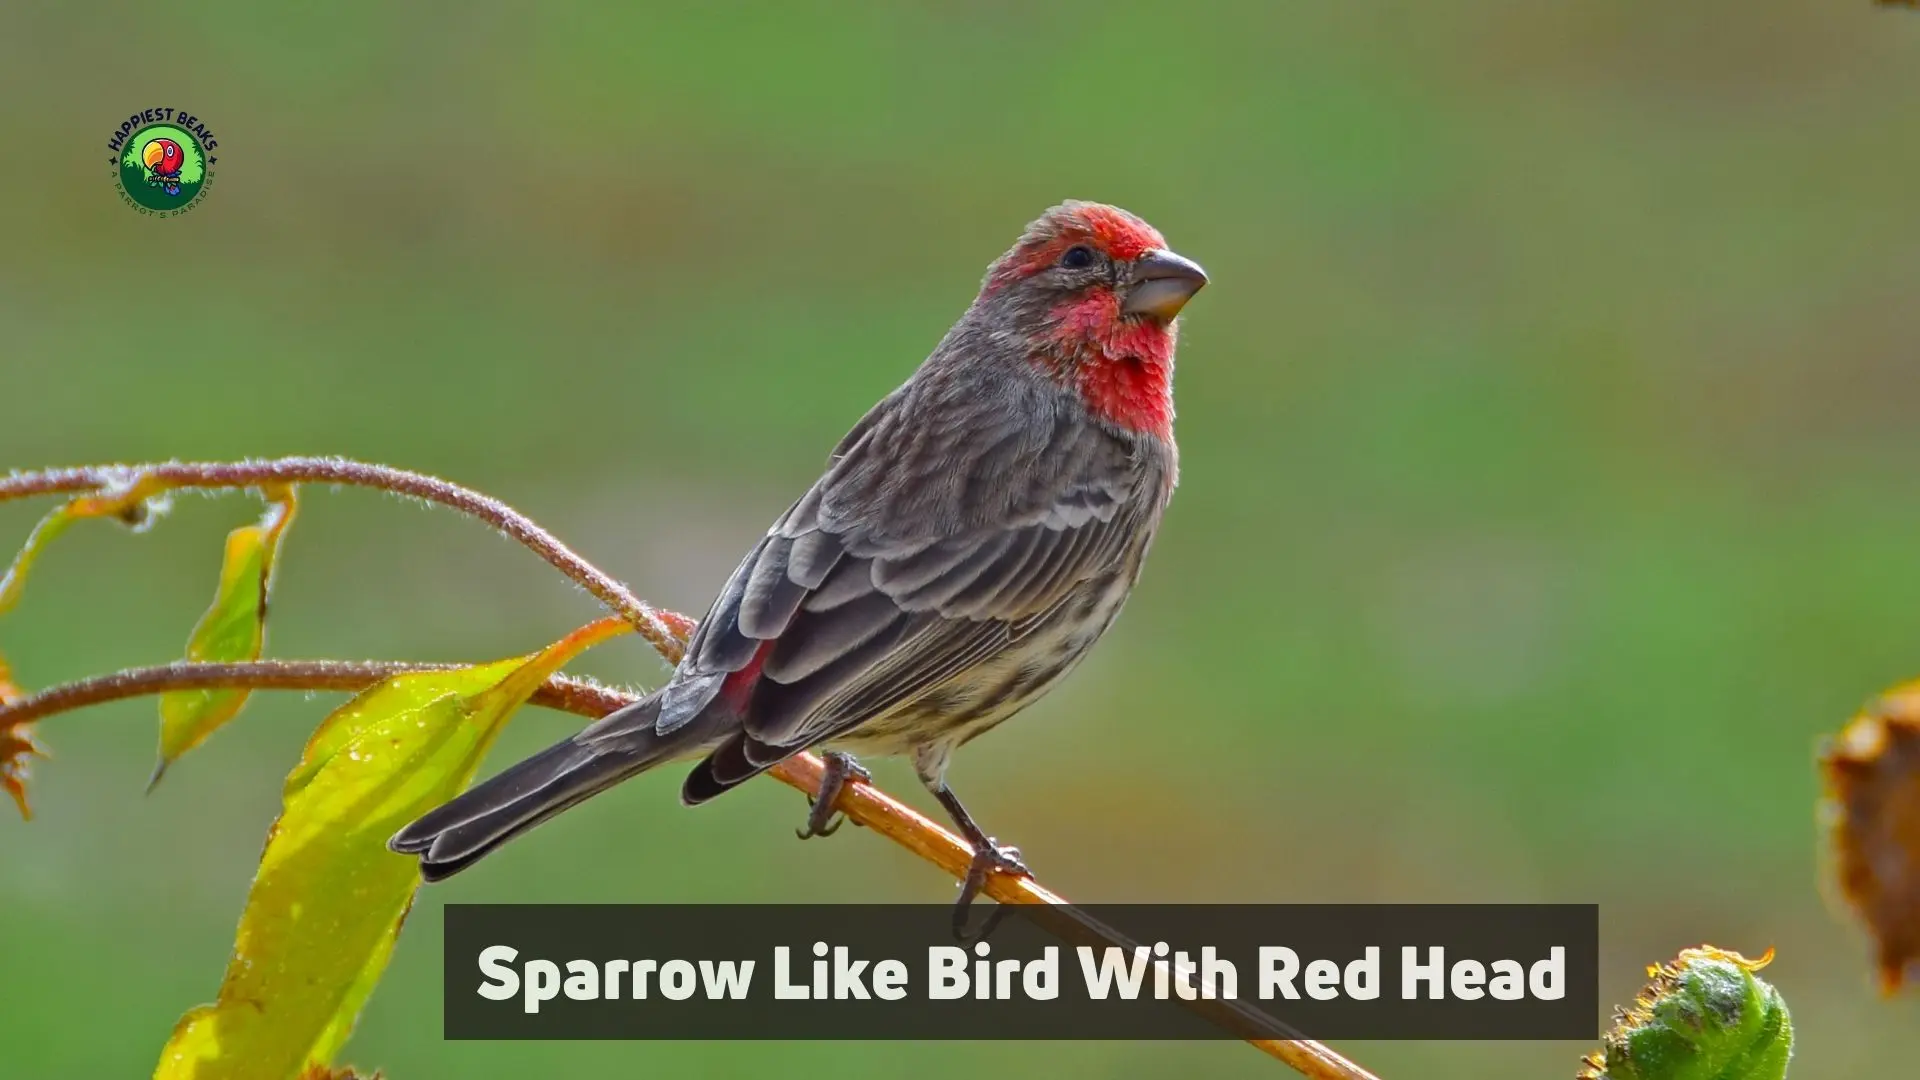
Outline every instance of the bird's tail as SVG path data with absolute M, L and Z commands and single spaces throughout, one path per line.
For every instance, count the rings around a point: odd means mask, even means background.
M 387 846 L 397 853 L 419 855 L 424 880 L 437 881 L 457 873 L 512 838 L 597 793 L 676 755 L 689 742 L 687 728 L 663 737 L 650 731 L 659 703 L 657 693 L 628 706 L 593 726 L 598 731 L 617 723 L 629 734 L 600 746 L 571 737 L 500 772 L 406 826 L 390 839 Z

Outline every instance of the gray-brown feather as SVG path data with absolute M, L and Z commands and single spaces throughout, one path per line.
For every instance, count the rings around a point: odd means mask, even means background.
M 1058 305 L 1114 271 L 1053 269 L 1015 280 L 1004 273 L 1085 209 L 1068 203 L 1043 216 L 990 272 L 980 296 L 911 379 L 868 412 L 836 447 L 824 474 L 749 551 L 699 624 L 673 677 L 659 691 L 477 786 L 394 836 L 393 849 L 420 855 L 429 880 L 458 871 L 505 840 L 622 779 L 666 760 L 701 757 L 682 787 L 685 802 L 705 801 L 810 745 L 826 745 L 866 753 L 911 753 L 920 776 L 938 782 L 951 750 L 1019 711 L 1073 669 L 1116 618 L 1136 579 L 1178 474 L 1174 444 L 1089 412 L 1074 378 L 1088 343 L 1059 333 Z
M 930 742 L 962 741 L 1026 704 L 1069 670 L 1118 613 L 1172 489 L 1173 449 L 1151 435 L 1118 429 L 1091 416 L 1075 394 L 1033 370 L 1026 351 L 1009 347 L 1006 328 L 977 311 L 957 325 L 916 376 L 869 411 L 835 449 L 824 476 L 779 518 L 741 564 L 692 638 L 686 658 L 664 692 L 656 731 L 669 731 L 715 709 L 736 711 L 737 734 L 715 751 L 702 781 L 689 780 L 688 798 L 702 782 L 718 791 L 803 748 L 829 742 L 903 753 Z M 758 661 L 762 666 L 740 701 L 720 697 L 728 677 Z

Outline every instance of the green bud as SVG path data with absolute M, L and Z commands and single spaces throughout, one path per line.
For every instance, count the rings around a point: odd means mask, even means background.
M 1777 990 L 1753 974 L 1772 960 L 1772 950 L 1757 960 L 1707 946 L 1682 951 L 1674 962 L 1648 968 L 1651 980 L 1630 1008 L 1618 1010 L 1600 1051 L 1587 1057 L 1578 1080 L 1783 1080 L 1791 1054 L 1792 1032 L 1788 1009 Z

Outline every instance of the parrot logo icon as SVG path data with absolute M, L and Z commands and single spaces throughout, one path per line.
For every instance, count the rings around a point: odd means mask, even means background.
M 143 160 L 150 174 L 149 183 L 161 186 L 167 195 L 178 197 L 182 190 L 179 180 L 183 158 L 183 152 L 179 144 L 171 139 L 160 136 L 147 143 L 142 153 Z
M 211 184 L 219 142 L 205 120 L 179 108 L 154 108 L 132 113 L 106 140 L 121 199 L 140 212 L 152 216 L 173 216 L 196 204 Z

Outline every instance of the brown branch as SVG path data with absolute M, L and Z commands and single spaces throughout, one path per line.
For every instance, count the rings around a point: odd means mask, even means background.
M 358 691 L 394 674 L 461 667 L 455 664 L 378 661 L 275 661 L 225 664 L 182 663 L 134 669 L 53 687 L 0 707 L 0 729 L 95 704 L 176 689 L 241 688 Z M 947 829 L 869 783 L 855 780 L 845 785 L 835 807 L 850 820 L 867 827 L 961 880 L 973 860 L 971 847 Z M 1275 1021 L 1236 1001 L 1200 1000 L 1180 1003 L 1313 1080 L 1377 1080 L 1372 1074 L 1315 1040 L 1267 1038 Z M 1028 917 L 1068 943 L 1132 949 L 1136 944 L 1029 878 L 995 874 L 989 878 L 984 893 L 1003 904 L 1028 905 Z M 632 694 L 557 675 L 535 692 L 532 703 L 596 719 L 636 699 Z M 804 752 L 776 766 L 770 774 L 811 797 L 817 795 L 825 766 L 817 756 Z
M 971 867 L 973 848 L 950 831 L 869 783 L 856 781 L 847 783 L 835 805 L 850 820 L 870 828 L 961 880 Z M 1179 1003 L 1313 1080 L 1378 1080 L 1374 1075 L 1317 1040 L 1269 1038 L 1276 1022 L 1235 1000 L 1197 1000 Z M 1094 919 L 1031 878 L 995 874 L 989 877 L 984 892 L 1002 904 L 1030 905 L 1027 917 L 1066 942 L 1097 947 L 1116 946 L 1130 952 L 1138 944 Z M 825 766 L 818 756 L 803 752 L 770 770 L 773 776 L 811 796 L 817 795 Z
M 531 550 L 627 620 L 671 664 L 677 663 L 692 621 L 673 613 L 660 611 L 638 599 L 625 586 L 590 563 L 529 518 L 497 499 L 433 476 L 370 463 L 330 457 L 291 457 L 244 462 L 171 462 L 130 466 L 88 466 L 16 473 L 0 478 L 0 501 L 41 495 L 114 492 L 143 482 L 160 490 L 253 488 L 271 484 L 316 483 L 373 488 L 452 508 L 479 520 Z
M 293 457 L 259 461 L 80 467 L 13 474 L 0 479 L 0 501 L 45 494 L 122 493 L 137 483 L 167 490 L 186 488 L 244 488 L 304 482 L 370 487 L 446 506 L 475 517 L 530 549 L 626 619 L 671 664 L 678 663 L 695 620 L 651 607 L 524 515 L 494 498 L 429 475 L 339 458 Z M 52 688 L 0 706 L 0 729 L 93 704 L 170 689 L 231 687 L 354 691 L 397 673 L 460 666 L 373 661 L 260 661 L 240 664 L 178 664 L 130 670 Z M 947 829 L 866 782 L 847 783 L 836 803 L 837 810 L 961 880 L 972 862 L 972 849 Z M 1312 1080 L 1377 1080 L 1373 1075 L 1315 1040 L 1267 1038 L 1274 1021 L 1237 1002 L 1200 1000 L 1181 1003 Z M 1069 943 L 1132 948 L 1135 944 L 1029 878 L 996 874 L 989 877 L 984 892 L 1000 903 L 1026 905 L 1033 920 Z M 596 719 L 635 699 L 625 693 L 556 675 L 535 693 L 532 702 Z M 825 767 L 818 756 L 803 752 L 772 768 L 770 775 L 812 797 L 818 794 Z

